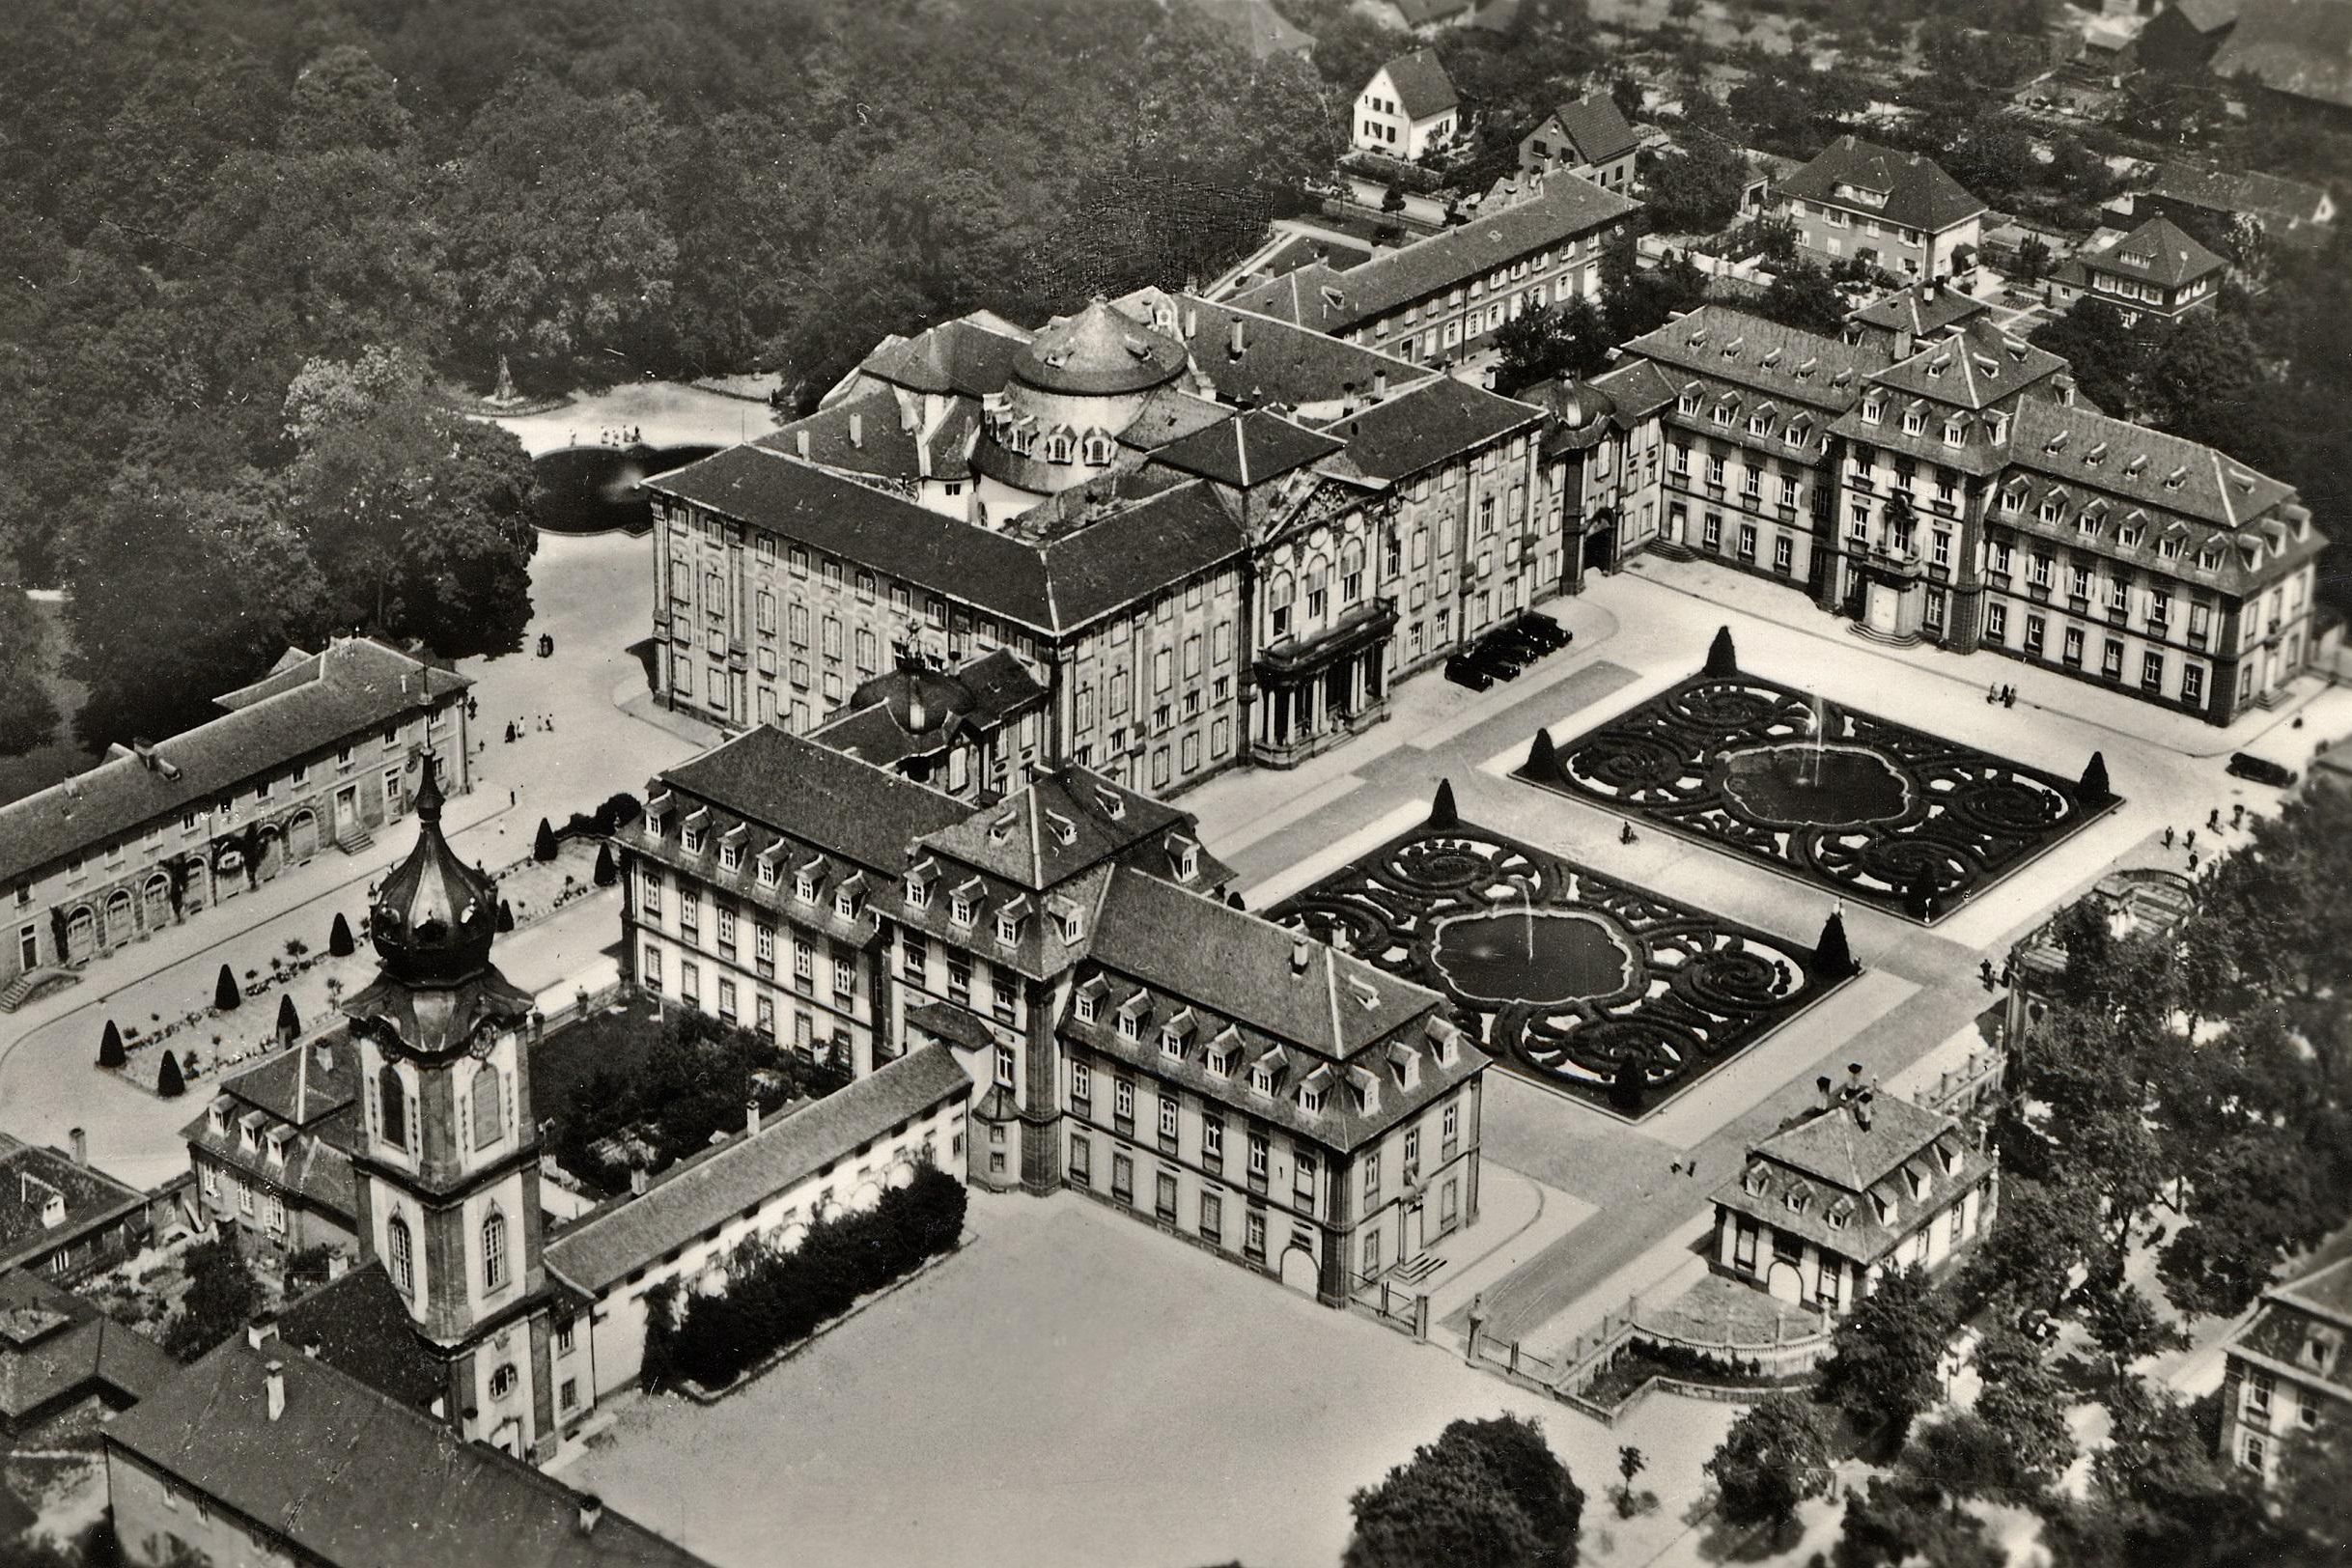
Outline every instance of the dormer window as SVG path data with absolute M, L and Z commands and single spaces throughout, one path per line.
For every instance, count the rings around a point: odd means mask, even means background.
M 1731 422 L 1735 405 L 1727 400 L 1717 405 L 1713 412 L 1713 421 L 1720 425 L 1728 426 Z
M 1082 1022 L 1092 1023 L 1098 1021 L 1101 1000 L 1106 989 L 1103 980 L 1098 976 L 1077 988 L 1074 1000 L 1076 1016 Z
M 2038 516 L 2043 522 L 2054 523 L 2060 519 L 2062 509 L 2060 501 L 2054 496 L 2045 498 L 2040 506 Z
M 1141 1021 L 1149 1006 L 1148 998 L 1140 994 L 1122 1004 L 1117 1017 L 1117 1030 L 1122 1037 L 1131 1040 L 1139 1040 Z
M 735 872 L 740 868 L 742 856 L 740 848 L 736 844 L 730 842 L 720 844 L 720 861 L 721 869 L 727 872 Z
M 681 844 L 683 852 L 688 854 L 697 854 L 701 853 L 704 834 L 700 828 L 688 826 L 682 831 Z
M 1998 412 L 1989 412 L 1984 416 L 1988 426 L 1988 437 L 1995 445 L 2005 441 L 2007 415 Z
M 2167 490 L 2177 490 L 2183 488 L 2187 474 L 2186 466 L 2177 466 L 2166 474 L 2163 482 Z
M 861 913 L 865 888 L 863 874 L 855 873 L 842 882 L 835 890 L 834 907 L 836 914 L 844 918 L 857 918 Z
M 996 936 L 999 942 L 1007 945 L 1016 944 L 1021 940 L 1022 928 L 1030 909 L 1029 901 L 1024 894 L 1007 902 L 998 911 L 996 921 Z
M 1889 1222 L 1894 1212 L 1894 1206 L 1891 1200 L 1879 1191 L 1873 1190 L 1870 1196 L 1876 1218 L 1882 1223 Z
M 1903 1169 L 1903 1177 L 1912 1196 L 1916 1199 L 1923 1197 L 1926 1187 L 1926 1180 L 1922 1172 L 1913 1165 L 1905 1165 Z
M 2003 492 L 2001 503 L 2002 511 L 2005 514 L 2014 515 L 2022 511 L 2026 492 L 2020 490 Z
M 955 925 L 967 928 L 975 924 L 981 884 L 974 879 L 952 890 L 950 900 L 950 917 Z
M 1187 1046 L 1195 1029 L 1195 1022 L 1190 1009 L 1187 1008 L 1169 1021 L 1161 1030 L 1159 1043 L 1162 1053 L 1170 1058 L 1181 1060 Z
M 1322 1089 L 1302 1086 L 1298 1095 L 1298 1103 L 1301 1109 L 1309 1114 L 1317 1114 L 1322 1111 L 1325 1102 L 1325 1093 Z
M 1769 420 L 1764 413 L 1758 412 L 1750 416 L 1749 427 L 1750 434 L 1761 435 L 1768 434 Z
M 1901 427 L 1906 434 L 1918 434 L 1924 430 L 1924 417 L 1917 408 L 1905 410 Z
M 2199 569 L 2208 572 L 2216 570 L 2220 564 L 2221 554 L 2218 546 L 2209 545 L 2198 553 L 2198 564 Z
M 1965 440 L 1965 424 L 1958 420 L 1950 420 L 1945 425 L 1943 434 L 1944 444 L 1950 446 L 1962 446 Z
M 1047 443 L 1047 461 L 1056 463 L 1066 463 L 1070 462 L 1074 451 L 1074 440 L 1067 434 L 1058 432 L 1049 437 Z
M 2108 442 L 2099 441 L 2085 451 L 2084 461 L 2086 465 L 2096 466 L 2102 463 L 2109 450 Z
M 756 877 L 759 886 L 773 887 L 779 879 L 775 859 L 770 854 L 762 854 L 756 862 Z
M 797 872 L 795 880 L 795 897 L 802 902 L 814 902 L 817 896 L 817 880 L 810 871 L 804 869 Z
M 1827 1212 L 1826 1217 L 1831 1229 L 1841 1230 L 1846 1227 L 1851 1217 L 1851 1210 L 1842 1203 Z
M 1083 447 L 1084 462 L 1089 465 L 1100 466 L 1107 464 L 1111 458 L 1111 444 L 1108 438 L 1099 434 L 1090 434 L 1085 440 Z
M 646 831 L 649 837 L 659 839 L 663 834 L 665 823 L 665 814 L 658 811 L 649 811 L 645 817 Z
M 2168 561 L 2178 559 L 2182 549 L 2181 542 L 2174 539 L 2167 539 L 2161 542 L 2159 550 L 2161 558 Z
M 211 1130 L 216 1134 L 224 1134 L 227 1133 L 229 1105 L 225 1099 L 215 1100 L 210 1108 L 210 1122 Z
M 1229 1076 L 1239 1042 L 1238 1034 L 1229 1026 L 1209 1043 L 1204 1055 L 1204 1064 L 1208 1072 L 1220 1078 Z
M 1786 1206 L 1792 1213 L 1803 1213 L 1807 1209 L 1810 1199 L 1809 1193 L 1800 1187 L 1792 1186 L 1785 1198 Z
M 1743 1173 L 1742 1182 L 1743 1190 L 1751 1195 L 1760 1195 L 1765 1190 L 1767 1183 L 1766 1171 L 1759 1165 L 1752 1165 Z
M 1274 1075 L 1265 1065 L 1252 1065 L 1249 1075 L 1249 1087 L 1255 1093 L 1272 1096 L 1274 1086 Z
M 1694 415 L 1699 412 L 1701 401 L 1700 393 L 1694 389 L 1686 389 L 1680 396 L 1678 406 L 1682 414 Z
M 1171 834 L 1166 843 L 1177 878 L 1185 882 L 1197 879 L 1199 867 L 1199 844 L 1185 834 Z
M 1882 422 L 1884 409 L 1883 401 L 1875 396 L 1864 400 L 1862 406 L 1862 419 L 1867 423 L 1877 424 Z

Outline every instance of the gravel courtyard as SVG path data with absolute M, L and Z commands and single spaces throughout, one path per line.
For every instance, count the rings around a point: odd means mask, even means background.
M 612 1432 L 562 1470 L 565 1478 L 728 1568 L 790 1562 L 798 1568 L 1175 1568 L 1238 1560 L 1256 1568 L 1330 1568 L 1349 1535 L 1348 1498 L 1458 1415 L 1534 1414 L 1586 1493 L 1583 1562 L 1648 1563 L 1679 1537 L 1703 1483 L 1698 1468 L 1737 1413 L 1733 1407 L 1655 1398 L 1612 1431 L 1352 1314 L 1334 1313 L 1070 1194 L 1046 1200 L 974 1193 L 968 1248 L 715 1408 L 669 1397 L 630 1403 Z M 1619 1443 L 1642 1446 L 1661 1506 L 1624 1525 L 1608 1498 Z

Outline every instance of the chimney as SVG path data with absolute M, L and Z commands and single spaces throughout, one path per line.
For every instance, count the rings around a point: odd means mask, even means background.
M 278 1334 L 275 1315 L 266 1312 L 252 1319 L 245 1331 L 249 1347 L 258 1352 L 277 1340 Z
M 266 1365 L 266 1392 L 267 1419 L 274 1423 L 283 1417 L 286 1405 L 286 1392 L 282 1360 L 271 1359 Z
M 630 1168 L 630 1190 L 633 1196 L 643 1196 L 647 1190 L 649 1183 L 647 1172 L 643 1166 L 637 1165 Z
M 1387 375 L 1385 368 L 1376 368 L 1374 379 L 1374 395 L 1376 399 L 1385 399 L 1387 394 Z
M 78 1166 L 88 1166 L 87 1132 L 81 1127 L 72 1127 L 68 1134 L 72 1162 Z
M 131 748 L 144 767 L 151 770 L 155 770 L 157 767 L 157 760 L 153 742 L 134 738 L 131 742 Z
M 761 1110 L 758 1101 L 754 1098 L 747 1098 L 745 1102 L 745 1137 L 755 1136 L 761 1131 Z
M 1871 1124 L 1873 1094 L 1865 1089 L 1858 1095 L 1854 1104 L 1854 1114 L 1858 1127 L 1867 1131 Z
M 1189 341 L 1197 334 L 1197 312 L 1194 306 L 1188 304 L 1184 316 L 1184 335 Z
M 314 1337 L 303 1342 L 302 1349 L 306 1358 L 316 1359 L 320 1356 L 322 1346 L 321 1341 Z
M 849 441 L 854 448 L 862 448 L 862 413 L 853 410 L 849 418 Z
M 1834 1098 L 1834 1083 L 1832 1078 L 1827 1075 L 1822 1075 L 1816 1078 L 1817 1100 L 1816 1111 L 1826 1112 L 1832 1108 Z
M 810 453 L 810 439 L 808 431 L 804 428 L 795 431 L 795 444 L 797 456 L 803 462 L 809 461 Z
M 1851 1100 L 1862 1090 L 1862 1065 L 1858 1062 L 1850 1062 L 1848 1066 L 1848 1078 L 1844 1092 L 1845 1099 Z
M 601 1520 L 602 1512 L 602 1505 L 600 1498 L 593 1494 L 583 1494 L 579 1496 L 578 1510 L 578 1522 L 580 1532 L 584 1535 L 593 1533 Z
M 330 1046 L 323 1039 L 314 1043 L 313 1050 L 313 1065 L 315 1070 L 322 1074 L 330 1072 L 332 1068 L 332 1051 Z
M 1246 350 L 1245 322 L 1237 317 L 1230 324 L 1229 356 L 1236 358 L 1242 357 Z
M 2058 393 L 2062 404 L 2069 406 L 2074 406 L 2076 395 L 2076 381 L 2069 376 L 2060 374 L 2053 377 L 2052 383 Z
M 1308 967 L 1311 946 L 1309 938 L 1303 936 L 1294 937 L 1291 959 L 1291 970 L 1294 975 L 1302 975 Z

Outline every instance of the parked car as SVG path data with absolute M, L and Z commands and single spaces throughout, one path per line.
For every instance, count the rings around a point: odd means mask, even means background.
M 1535 639 L 1521 632 L 1515 627 L 1505 626 L 1490 631 L 1479 640 L 1479 646 L 1490 648 L 1523 665 L 1530 663 L 1552 651 Z
M 1536 640 L 1550 651 L 1568 647 L 1573 641 L 1573 632 L 1562 628 L 1550 616 L 1538 611 L 1529 611 L 1523 614 L 1512 623 L 1513 628 L 1520 635 Z
M 2241 752 L 2232 754 L 2226 770 L 2231 775 L 2281 788 L 2286 788 L 2295 784 L 2299 777 L 2298 771 L 2267 760 Z
M 1469 657 L 1481 667 L 1486 669 L 1498 679 L 1505 681 L 1514 680 L 1532 659 L 1525 655 L 1516 654 L 1506 647 L 1481 639 L 1469 652 Z
M 1496 682 L 1496 676 L 1470 654 L 1459 652 L 1449 656 L 1445 661 L 1443 671 L 1446 680 L 1473 690 L 1482 691 L 1492 688 Z

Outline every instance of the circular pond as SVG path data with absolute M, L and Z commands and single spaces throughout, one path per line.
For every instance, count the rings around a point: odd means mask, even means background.
M 652 526 L 650 500 L 634 487 L 642 479 L 666 472 L 713 455 L 719 449 L 703 443 L 661 447 L 574 446 L 544 454 L 532 462 L 539 491 L 532 511 L 535 525 L 555 533 L 594 533 L 619 529 L 640 532 Z
M 1442 922 L 1435 935 L 1431 961 L 1456 994 L 1482 1004 L 1520 1002 L 1545 1006 L 1615 994 L 1631 986 L 1639 961 L 1634 949 L 1607 923 L 1590 913 L 1535 910 L 1459 916 Z
M 1856 746 L 1795 742 L 1732 751 L 1722 759 L 1722 793 L 1743 812 L 1767 823 L 1806 826 L 1849 827 L 1899 819 L 1909 808 L 1911 788 L 1903 773 L 1877 751 Z

